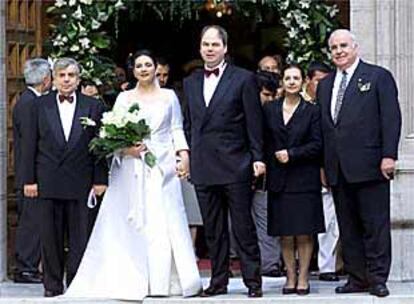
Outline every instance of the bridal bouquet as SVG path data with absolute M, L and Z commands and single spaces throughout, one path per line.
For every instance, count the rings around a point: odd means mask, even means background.
M 149 138 L 151 131 L 145 120 L 141 116 L 139 112 L 140 109 L 138 104 L 133 104 L 130 108 L 118 107 L 111 111 L 104 113 L 101 120 L 102 124 L 99 131 L 99 135 L 91 141 L 89 147 L 91 152 L 95 154 L 100 159 L 113 155 L 117 151 L 124 148 L 133 146 L 147 138 Z M 154 154 L 147 150 L 144 155 L 144 160 L 147 165 L 152 168 L 156 165 L 156 158 Z M 84 127 L 96 125 L 94 121 L 88 118 L 81 118 L 81 123 Z

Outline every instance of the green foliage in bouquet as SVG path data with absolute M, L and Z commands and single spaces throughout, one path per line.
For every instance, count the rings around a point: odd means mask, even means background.
M 101 119 L 102 124 L 99 131 L 99 135 L 91 141 L 89 147 L 91 152 L 93 153 L 100 159 L 110 156 L 124 148 L 130 147 L 142 142 L 150 137 L 151 130 L 144 118 L 141 118 L 139 114 L 139 104 L 134 104 L 129 108 L 119 107 L 109 112 L 104 113 L 102 120 Z M 156 157 L 152 152 L 146 151 L 144 155 L 144 160 L 147 165 L 152 168 L 156 165 Z

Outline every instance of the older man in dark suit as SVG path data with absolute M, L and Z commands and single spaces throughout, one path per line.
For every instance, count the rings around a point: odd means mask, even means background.
M 16 230 L 15 247 L 15 259 L 16 267 L 14 277 L 15 283 L 41 283 L 42 281 L 38 269 L 40 258 L 40 239 L 38 231 L 38 217 L 36 213 L 37 199 L 25 198 L 23 194 L 22 171 L 23 169 L 21 160 L 22 150 L 22 143 L 28 139 L 30 129 L 27 124 L 29 122 L 26 118 L 31 107 L 30 105 L 37 97 L 41 96 L 50 89 L 51 81 L 51 73 L 50 66 L 47 60 L 39 58 L 27 60 L 24 66 L 24 76 L 27 87 L 21 94 L 16 104 L 13 109 L 13 128 L 14 150 L 15 183 L 18 220 L 18 225 Z
M 23 142 L 22 157 L 24 191 L 25 197 L 39 197 L 40 233 L 45 292 L 46 297 L 58 295 L 63 292 L 64 256 L 64 234 L 68 235 L 69 252 L 67 256 L 66 280 L 69 285 L 77 270 L 88 240 L 89 213 L 86 204 L 89 192 L 93 189 L 96 195 L 100 195 L 106 190 L 107 176 L 105 162 L 97 162 L 89 151 L 88 144 L 96 134 L 104 107 L 98 100 L 84 95 L 76 91 L 79 81 L 79 67 L 76 61 L 70 58 L 62 58 L 55 62 L 53 72 L 56 91 L 40 98 L 37 103 L 33 103 L 30 117 L 26 117 L 30 122 L 30 140 Z M 83 127 L 80 122 L 80 117 L 88 117 L 98 124 L 94 127 Z
M 241 267 L 244 282 L 249 289 L 249 297 L 262 297 L 260 270 L 260 256 L 255 227 L 250 213 L 252 196 L 251 185 L 253 173 L 257 176 L 265 172 L 262 148 L 262 114 L 255 74 L 227 63 L 224 59 L 227 49 L 227 33 L 223 28 L 215 25 L 204 27 L 201 36 L 200 52 L 205 64 L 205 70 L 195 72 L 184 81 L 184 92 L 187 106 L 185 128 L 191 147 L 191 178 L 195 186 L 204 224 L 207 243 L 212 264 L 212 276 L 209 288 L 204 291 L 203 296 L 211 296 L 227 293 L 229 271 L 229 241 L 227 215 L 229 209 L 236 242 L 240 250 Z
M 389 294 L 386 284 L 389 273 L 391 261 L 390 212 L 390 181 L 393 177 L 398 152 L 401 124 L 401 117 L 396 84 L 390 72 L 381 67 L 363 62 L 358 56 L 358 46 L 353 34 L 347 30 L 335 30 L 330 37 L 329 45 L 336 71 L 320 82 L 317 93 L 317 99 L 322 107 L 322 121 L 324 141 L 324 164 L 328 184 L 332 187 L 338 219 L 343 250 L 344 266 L 350 277 L 345 285 L 336 288 L 336 293 L 347 293 L 368 291 L 373 295 L 383 297 Z

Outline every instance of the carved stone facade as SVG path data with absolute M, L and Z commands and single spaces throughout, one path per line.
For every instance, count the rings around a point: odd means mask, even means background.
M 6 65 L 6 33 L 5 29 L 6 19 L 5 13 L 6 13 L 6 1 L 0 1 L 0 76 L 1 74 L 0 81 L 0 281 L 6 280 L 7 268 L 7 190 L 7 130 L 6 128 L 7 114 L 6 99 L 7 101 L 6 84 Z
M 403 118 L 403 123 L 397 175 L 392 185 L 392 199 L 391 204 L 393 259 L 390 279 L 401 281 L 414 280 L 414 169 L 414 18 L 414 2 L 410 0 L 351 0 L 351 30 L 355 33 L 361 47 L 362 58 L 385 67 L 391 70 L 396 79 L 399 90 L 399 97 Z

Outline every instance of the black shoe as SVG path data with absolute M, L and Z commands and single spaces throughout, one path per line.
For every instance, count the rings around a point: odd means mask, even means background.
M 248 289 L 248 297 L 253 298 L 259 298 L 263 296 L 263 293 L 261 288 L 259 287 L 253 287 Z
M 58 296 L 62 294 L 62 292 L 57 291 L 45 290 L 44 293 L 44 297 L 53 297 Z
M 296 294 L 301 296 L 308 295 L 310 292 L 310 286 L 308 282 L 308 287 L 305 289 L 300 288 L 296 288 Z
M 32 272 L 19 272 L 21 273 L 16 273 L 14 276 L 14 282 L 17 283 L 26 283 L 37 284 L 42 283 L 42 279 L 40 275 L 40 274 Z
M 336 287 L 335 289 L 335 293 L 341 294 L 352 293 L 358 293 L 367 292 L 368 290 L 368 288 L 364 286 L 362 286 L 352 283 L 348 281 L 345 285 Z
M 283 287 L 282 289 L 282 293 L 283 295 L 296 294 L 296 287 L 288 288 L 290 287 Z
M 390 294 L 388 289 L 385 284 L 379 283 L 381 284 L 377 284 L 371 287 L 370 286 L 369 293 L 372 295 L 374 295 L 378 297 L 385 297 L 389 295 Z
M 336 274 L 332 272 L 333 273 L 320 273 L 319 276 L 319 280 L 324 281 L 328 281 L 330 282 L 335 281 L 339 281 L 339 278 L 337 274 L 336 276 Z
M 275 270 L 272 270 L 268 272 L 262 273 L 262 276 L 269 277 L 282 277 L 283 275 L 281 271 L 277 269 L 273 269 Z
M 208 297 L 220 295 L 227 294 L 227 287 L 225 286 L 209 286 L 207 289 L 203 290 L 203 291 L 200 295 L 200 297 Z

